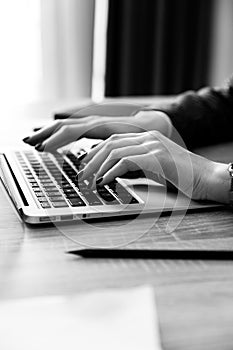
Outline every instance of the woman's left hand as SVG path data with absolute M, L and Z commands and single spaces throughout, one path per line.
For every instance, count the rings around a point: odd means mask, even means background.
M 163 182 L 167 180 L 188 196 L 197 200 L 210 200 L 228 203 L 228 193 L 230 186 L 229 174 L 227 172 L 227 165 L 211 161 L 189 151 L 175 143 L 157 131 L 150 131 L 143 133 L 118 134 L 113 135 L 90 151 L 85 158 L 86 165 L 79 177 L 80 181 L 86 179 L 95 174 L 93 186 L 97 183 L 101 186 L 113 181 L 115 178 L 123 175 L 129 171 L 134 171 L 141 170 L 151 175 L 152 178 L 159 182 Z

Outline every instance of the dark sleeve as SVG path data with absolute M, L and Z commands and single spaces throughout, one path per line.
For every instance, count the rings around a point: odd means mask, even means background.
M 205 88 L 195 92 L 193 91 L 189 91 L 178 96 L 175 101 L 167 104 L 159 109 L 167 114 L 170 118 L 174 126 L 181 136 L 186 144 L 187 148 L 191 149 L 196 147 L 230 141 L 233 141 L 233 77 L 226 86 L 222 88 Z

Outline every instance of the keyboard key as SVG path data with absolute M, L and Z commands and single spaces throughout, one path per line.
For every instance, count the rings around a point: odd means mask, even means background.
M 29 179 L 28 181 L 31 186 L 34 184 L 37 184 L 38 183 L 35 178 L 33 179 Z
M 41 175 L 40 174 L 39 178 L 41 182 L 45 182 L 50 181 L 51 183 L 51 180 L 49 176 L 47 175 L 43 175 L 45 174 Z
M 70 198 L 69 201 L 70 205 L 73 207 L 85 206 L 86 205 L 83 200 L 79 197 L 75 198 Z
M 71 198 L 76 198 L 80 196 L 76 193 L 78 192 L 73 192 L 75 193 L 68 193 L 70 194 L 66 197 L 70 199 Z
M 57 180 L 61 180 L 62 179 L 62 175 L 60 171 L 58 170 L 54 171 L 50 171 L 53 177 Z
M 97 186 L 97 191 L 100 197 L 104 200 L 106 204 L 119 204 L 119 203 L 116 199 L 105 187 L 101 187 Z
M 36 194 L 36 192 L 41 193 L 41 189 L 39 188 L 33 188 L 33 190 Z
M 40 176 L 39 178 L 41 183 L 44 184 L 50 184 L 51 183 L 51 179 L 50 178 L 46 179 L 40 179 Z
M 48 203 L 48 201 L 46 197 L 39 197 L 38 199 L 40 203 Z
M 30 184 L 33 189 L 40 188 L 38 184 L 36 183 L 32 183 Z
M 36 197 L 44 197 L 44 193 L 42 192 L 37 192 L 35 193 Z
M 114 182 L 109 185 L 109 186 L 120 201 L 124 204 L 134 204 L 139 203 L 124 187 L 117 182 Z
M 61 173 L 59 178 L 58 176 L 56 179 L 56 180 L 59 184 L 64 185 L 70 184 L 69 183 L 65 177 L 61 176 Z
M 55 186 L 53 185 L 55 184 L 48 185 L 50 184 L 45 184 L 47 185 L 42 185 L 45 191 L 48 192 L 52 192 L 57 191 L 57 187 Z
M 46 165 L 47 167 L 50 171 L 50 172 L 54 173 L 58 172 L 59 174 L 60 172 L 57 166 L 55 165 Z
M 63 189 L 63 192 L 67 195 L 72 194 L 76 194 L 76 191 L 72 188 L 67 188 Z
M 56 197 L 61 196 L 61 193 L 58 191 L 48 192 L 46 191 L 47 196 L 52 197 Z
M 48 202 L 46 203 L 41 203 L 41 207 L 45 209 L 46 208 L 51 208 L 50 204 Z
M 57 202 L 52 202 L 53 207 L 57 208 L 61 208 L 68 207 L 68 204 L 64 201 L 61 201 Z
M 62 186 L 61 186 L 63 190 L 68 189 L 73 189 L 73 188 L 70 183 L 64 183 L 66 184 L 62 184 Z
M 86 190 L 81 192 L 89 204 L 90 205 L 92 206 L 97 205 L 103 205 L 103 204 L 99 198 L 91 191 Z
M 54 196 L 56 197 L 49 197 L 50 201 L 55 202 L 65 201 L 63 200 L 65 199 L 61 196 L 56 196 L 58 197 Z
M 64 164 L 63 165 L 63 171 L 66 172 L 71 171 L 69 172 L 74 172 L 73 168 L 68 164 L 66 163 Z

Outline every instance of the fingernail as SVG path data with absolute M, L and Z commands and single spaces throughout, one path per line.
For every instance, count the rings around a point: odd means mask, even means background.
M 96 184 L 100 184 L 102 182 L 103 178 L 104 177 L 100 177 L 96 180 Z
M 25 137 L 22 141 L 26 143 L 28 143 L 28 140 L 31 138 L 29 137 Z
M 78 157 L 78 161 L 79 160 L 85 159 L 84 158 L 87 154 L 87 152 L 86 152 L 82 154 Z
M 36 132 L 42 129 L 42 127 L 37 127 L 33 128 L 33 131 Z
M 41 144 L 43 143 L 40 143 L 36 145 L 35 148 L 37 151 L 41 151 L 41 153 L 44 149 L 46 147 Z

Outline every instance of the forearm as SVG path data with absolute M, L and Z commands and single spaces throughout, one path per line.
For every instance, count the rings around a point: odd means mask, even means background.
M 161 111 L 148 110 L 146 109 L 142 110 L 135 115 L 134 119 L 139 128 L 140 128 L 141 132 L 148 131 L 152 131 L 156 130 L 160 132 L 167 137 L 170 138 L 172 134 L 172 130 L 173 128 L 172 123 L 168 115 Z
M 188 148 L 193 148 L 201 146 L 233 140 L 233 136 L 232 132 L 233 128 L 233 83 L 232 80 L 228 87 L 215 89 L 207 88 L 197 91 L 198 92 L 189 91 L 178 96 L 174 103 L 168 103 L 159 110 L 163 112 L 169 116 L 175 129 L 176 129 L 183 139 Z M 149 107 L 153 110 L 153 105 Z M 154 107 L 157 111 L 158 107 Z

